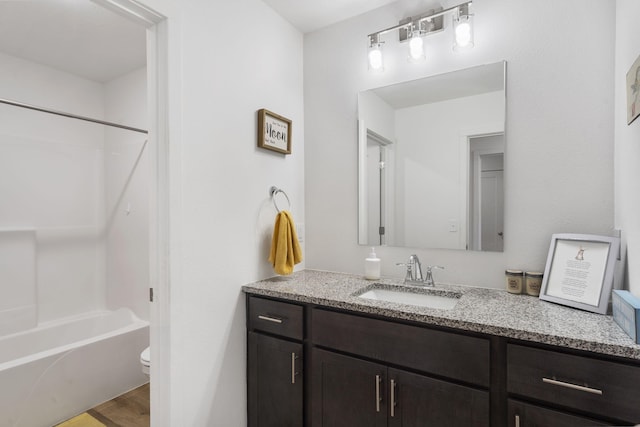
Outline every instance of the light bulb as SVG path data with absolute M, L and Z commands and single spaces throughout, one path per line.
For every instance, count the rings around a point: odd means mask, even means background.
M 424 50 L 423 45 L 423 40 L 419 35 L 414 35 L 409 42 L 409 56 L 411 60 L 420 60 L 425 58 Z
M 458 24 L 455 30 L 456 44 L 460 47 L 464 47 L 468 46 L 471 41 L 471 25 L 467 22 L 462 22 Z
M 474 46 L 472 20 L 471 15 L 465 14 L 453 18 L 454 20 L 454 50 L 461 49 L 470 48 Z
M 369 50 L 368 55 L 369 65 L 370 69 L 375 71 L 383 69 L 383 59 L 382 52 L 380 44 L 376 44 L 378 45 L 371 46 Z

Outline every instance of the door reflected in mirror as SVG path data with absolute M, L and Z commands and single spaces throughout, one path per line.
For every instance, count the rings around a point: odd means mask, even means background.
M 435 248 L 492 251 L 503 251 L 504 162 L 505 134 L 505 92 L 506 62 L 498 62 L 361 92 L 358 96 L 359 244 L 422 248 Z

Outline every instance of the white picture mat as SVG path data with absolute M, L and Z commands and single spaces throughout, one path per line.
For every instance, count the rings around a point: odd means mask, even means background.
M 289 124 L 275 117 L 268 115 L 265 115 L 264 131 L 264 144 L 285 151 L 288 149 L 288 130 Z
M 599 306 L 601 294 L 610 248 L 610 244 L 606 242 L 595 242 L 564 240 L 557 240 L 556 242 L 553 261 L 548 281 L 548 286 L 546 290 L 547 295 L 574 301 L 596 307 Z

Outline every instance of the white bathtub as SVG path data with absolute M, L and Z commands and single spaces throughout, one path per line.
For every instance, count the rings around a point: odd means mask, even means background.
M 149 323 L 139 319 L 129 309 L 120 309 L 115 311 L 97 312 L 45 324 L 31 330 L 0 338 L 0 427 L 49 427 L 147 382 L 148 378 L 142 373 L 139 358 L 140 352 L 149 345 Z

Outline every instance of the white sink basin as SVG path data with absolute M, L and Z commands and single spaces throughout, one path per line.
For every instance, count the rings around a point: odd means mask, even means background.
M 461 294 L 446 292 L 439 292 L 435 290 L 418 288 L 414 289 L 405 287 L 391 287 L 384 285 L 375 286 L 356 295 L 357 297 L 372 300 L 384 301 L 389 302 L 423 307 L 446 310 L 453 309 L 458 302 Z

